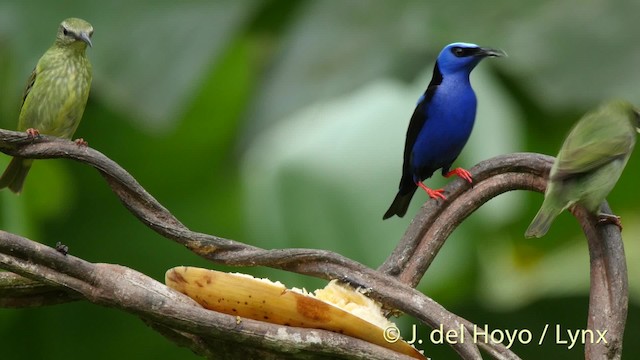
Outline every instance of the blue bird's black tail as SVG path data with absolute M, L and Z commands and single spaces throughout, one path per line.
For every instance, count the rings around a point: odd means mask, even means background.
M 409 188 L 400 188 L 400 189 L 391 205 L 384 215 L 382 220 L 385 220 L 395 215 L 399 217 L 403 217 L 406 213 L 412 198 L 417 188 L 415 184 Z

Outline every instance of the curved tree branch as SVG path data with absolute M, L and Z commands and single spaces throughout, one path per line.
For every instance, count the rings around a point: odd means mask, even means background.
M 204 309 L 191 299 L 140 273 L 119 265 L 90 263 L 70 255 L 63 255 L 50 247 L 0 230 L 0 263 L 3 268 L 53 286 L 60 285 L 77 293 L 94 303 L 123 310 L 134 314 L 152 323 L 154 327 L 163 329 L 163 334 L 170 333 L 174 341 L 188 346 L 197 353 L 213 358 L 237 358 L 241 354 L 253 358 L 281 358 L 283 352 L 294 352 L 296 358 L 319 358 L 408 359 L 408 357 L 366 342 L 329 331 L 288 327 L 246 319 L 239 321 L 236 317 Z M 318 341 L 325 345 L 318 347 Z M 216 357 L 211 349 L 215 349 Z
M 195 253 L 205 258 L 221 264 L 240 266 L 255 266 L 259 265 L 282 269 L 327 279 L 344 279 L 371 289 L 371 297 L 390 307 L 398 309 L 433 327 L 443 326 L 445 330 L 460 330 L 460 323 L 457 317 L 423 294 L 410 287 L 383 275 L 354 261 L 329 251 L 302 249 L 266 250 L 223 238 L 191 231 L 182 224 L 138 184 L 136 180 L 116 163 L 97 151 L 88 147 L 81 147 L 71 141 L 45 136 L 32 138 L 23 133 L 0 130 L 0 151 L 9 155 L 35 159 L 54 158 L 68 158 L 82 162 L 96 168 L 106 180 L 125 206 L 142 222 L 161 235 L 184 245 Z M 465 359 L 481 359 L 477 345 L 472 342 L 451 344 L 453 348 Z M 504 352 L 503 345 L 489 343 L 498 352 Z M 397 299 L 405 299 L 405 303 Z
M 620 359 L 628 307 L 628 283 L 626 263 L 620 229 L 615 226 L 599 226 L 597 218 L 581 207 L 577 207 L 571 211 L 579 220 L 583 230 L 587 236 L 590 258 L 590 268 L 591 284 L 588 321 L 588 329 L 594 331 L 607 332 L 606 343 L 596 344 L 589 343 L 585 344 L 585 359 Z M 612 213 L 607 203 L 600 209 L 606 213 Z
M 543 192 L 546 186 L 545 176 L 553 162 L 553 157 L 537 154 L 511 154 L 493 158 L 482 162 L 470 169 L 474 180 L 473 188 L 461 181 L 453 181 L 447 188 L 447 202 L 428 200 L 411 223 L 397 247 L 378 270 L 389 275 L 395 276 L 403 282 L 415 287 L 418 283 L 449 236 L 458 225 L 488 200 L 505 192 L 518 189 L 532 190 Z
M 377 272 L 356 262 L 329 251 L 300 249 L 266 250 L 234 241 L 189 230 L 149 194 L 121 167 L 97 151 L 65 140 L 43 137 L 32 139 L 23 133 L 0 130 L 0 152 L 30 158 L 69 158 L 91 165 L 99 171 L 125 206 L 141 221 L 159 234 L 184 245 L 197 254 L 216 263 L 239 266 L 268 266 L 327 279 L 338 278 L 371 290 L 369 295 L 389 308 L 398 309 L 433 327 L 456 330 L 462 325 L 469 329 L 473 324 L 449 312 L 430 298 L 413 289 L 426 270 L 451 231 L 471 213 L 489 199 L 503 192 L 515 189 L 543 190 L 545 185 L 544 177 L 551 161 L 549 157 L 532 154 L 514 154 L 485 161 L 472 169 L 476 183 L 471 189 L 457 180 L 448 185 L 449 201 L 443 204 L 428 202 L 414 220 L 397 248 Z M 153 323 L 164 335 L 205 355 L 214 343 L 219 348 L 221 342 L 234 342 L 222 332 L 209 332 L 210 336 L 203 335 L 203 319 L 215 316 L 226 326 L 229 320 L 225 314 L 206 315 L 199 309 L 197 318 L 175 310 L 169 311 L 171 321 L 147 308 L 149 303 L 122 304 L 120 298 L 110 298 L 105 289 L 120 289 L 127 284 L 94 276 L 105 269 L 126 274 L 115 279 L 134 279 L 149 286 L 143 288 L 166 293 L 166 287 L 161 291 L 148 284 L 150 280 L 132 270 L 112 265 L 82 263 L 80 259 L 69 257 L 74 262 L 72 267 L 55 268 L 58 263 L 49 263 L 50 256 L 64 256 L 43 246 L 28 251 L 39 251 L 43 257 L 16 258 L 9 247 L 0 251 L 0 263 L 2 267 L 36 280 L 64 285 L 93 302 L 130 311 Z M 617 358 L 621 348 L 626 310 L 626 270 L 619 233 L 617 240 L 609 227 L 595 228 L 590 219 L 582 225 L 601 240 L 606 234 L 608 241 L 618 242 L 610 246 L 597 239 L 590 240 L 590 253 L 600 252 L 599 258 L 592 255 L 592 292 L 589 321 L 590 329 L 608 329 L 609 348 L 595 344 L 586 346 L 587 357 L 598 358 L 597 354 L 607 353 L 610 359 Z M 497 359 L 519 359 L 501 344 L 480 341 L 479 345 Z M 481 359 L 476 343 L 466 342 L 452 345 L 463 359 Z M 321 357 L 334 351 L 308 343 L 288 344 L 287 349 L 306 349 Z M 260 351 L 276 350 L 276 343 L 265 344 L 250 336 L 249 342 Z M 250 330 L 281 328 L 275 325 L 243 320 L 243 324 L 264 326 Z M 611 311 L 603 315 L 594 312 L 595 306 L 606 304 Z M 341 347 L 331 342 L 338 334 L 327 334 L 325 345 L 335 345 L 339 352 Z M 14 235 L 3 233 L 0 242 L 20 239 Z M 144 299 L 147 294 L 141 290 L 133 300 Z M 299 334 L 304 340 L 311 330 L 301 329 Z M 50 269 L 45 265 L 33 269 L 33 263 L 54 264 Z M 165 293 L 161 303 L 168 306 L 167 298 L 178 301 Z M 46 276 L 47 269 L 57 272 L 55 278 Z M 360 358 L 358 351 L 344 353 Z M 188 311 L 193 311 L 194 305 L 190 303 Z M 85 274 L 93 274 L 90 280 Z M 605 295 L 602 289 L 610 289 Z
M 416 286 L 451 233 L 464 219 L 490 199 L 508 191 L 517 190 L 528 190 L 543 192 L 546 188 L 546 177 L 555 158 L 538 154 L 517 153 L 496 157 L 482 162 L 471 169 L 475 183 L 472 189 L 463 181 L 455 181 L 448 186 L 448 200 L 443 203 L 431 200 L 426 203 L 410 225 L 404 236 L 396 248 L 379 270 L 412 286 Z M 599 226 L 596 218 L 580 207 L 573 207 L 572 212 L 580 223 L 588 241 L 591 264 L 591 285 L 588 324 L 588 328 L 594 332 L 607 330 L 607 344 L 594 344 L 589 342 L 585 343 L 585 354 L 587 359 L 617 359 L 621 357 L 622 344 L 628 304 L 628 287 L 626 264 L 620 231 L 615 225 Z M 606 213 L 612 213 L 606 202 L 601 209 Z

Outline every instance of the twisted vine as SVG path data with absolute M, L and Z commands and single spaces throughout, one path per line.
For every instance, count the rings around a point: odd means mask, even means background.
M 521 189 L 543 191 L 552 158 L 536 154 L 511 154 L 484 161 L 471 169 L 475 182 L 473 189 L 458 180 L 447 185 L 448 201 L 443 204 L 428 201 L 414 219 L 396 248 L 377 271 L 330 251 L 305 249 L 267 250 L 220 237 L 191 231 L 158 202 L 123 168 L 96 150 L 64 140 L 44 136 L 34 139 L 24 133 L 0 130 L 0 151 L 9 155 L 35 159 L 66 158 L 81 162 L 97 169 L 126 208 L 143 223 L 160 235 L 184 245 L 192 252 L 215 263 L 236 266 L 265 266 L 328 279 L 339 279 L 370 289 L 368 295 L 389 308 L 401 311 L 434 328 L 442 325 L 444 330 L 473 329 L 473 323 L 457 316 L 414 288 L 424 274 L 451 232 L 470 214 L 490 199 L 506 191 Z M 16 235 L 0 231 L 0 267 L 13 272 L 0 274 L 0 307 L 34 306 L 83 299 L 105 306 L 115 307 L 139 316 L 167 338 L 208 358 L 234 358 L 238 356 L 257 356 L 261 358 L 335 358 L 402 359 L 407 357 L 359 340 L 322 330 L 293 328 L 245 319 L 238 323 L 235 317 L 203 309 L 184 296 L 134 270 L 117 265 L 93 264 Z M 620 359 L 627 306 L 627 283 L 625 258 L 619 231 L 613 226 L 596 226 L 597 221 L 579 207 L 574 212 L 587 236 L 591 261 L 591 290 L 588 329 L 608 329 L 608 344 L 586 344 L 585 357 L 595 359 Z M 495 359 L 520 359 L 502 344 L 486 341 L 450 344 L 462 359 L 482 359 L 478 345 Z

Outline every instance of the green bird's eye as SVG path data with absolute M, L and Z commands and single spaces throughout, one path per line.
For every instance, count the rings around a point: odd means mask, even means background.
M 69 32 L 64 26 L 63 28 L 63 33 L 66 37 L 69 33 Z

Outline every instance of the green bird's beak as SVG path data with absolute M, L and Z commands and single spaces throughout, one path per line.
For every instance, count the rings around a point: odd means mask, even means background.
M 76 38 L 84 42 L 91 47 L 92 47 L 92 43 L 90 38 L 88 34 L 84 32 L 80 32 L 77 36 Z

